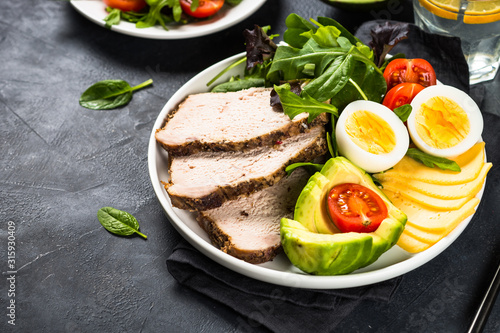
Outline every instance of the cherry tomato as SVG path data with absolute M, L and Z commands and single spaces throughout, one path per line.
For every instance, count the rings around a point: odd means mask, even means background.
M 333 187 L 328 196 L 327 200 L 329 213 L 332 220 L 337 227 L 342 232 L 374 232 L 388 215 L 387 207 L 385 203 L 379 195 L 372 190 L 362 185 L 351 183 L 345 183 Z
M 220 10 L 224 3 L 224 0 L 199 0 L 199 5 L 195 11 L 191 11 L 191 6 L 192 0 L 180 0 L 180 4 L 183 11 L 187 14 L 193 17 L 200 18 L 205 18 L 213 15 Z
M 146 4 L 145 0 L 103 0 L 103 1 L 106 5 L 110 7 L 119 9 L 123 11 L 139 11 L 144 8 Z
M 384 98 L 382 104 L 389 108 L 393 110 L 405 104 L 410 104 L 414 97 L 421 91 L 425 88 L 422 84 L 405 82 L 406 83 L 401 83 L 390 89 Z
M 398 58 L 388 63 L 383 75 L 387 83 L 387 88 L 388 90 L 401 83 L 406 82 L 419 83 L 425 87 L 436 84 L 436 75 L 434 70 L 430 63 L 423 59 L 406 59 Z

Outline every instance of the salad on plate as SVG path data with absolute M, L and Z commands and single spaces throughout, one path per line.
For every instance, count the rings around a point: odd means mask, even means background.
M 267 26 L 245 31 L 247 52 L 222 68 L 217 66 L 219 74 L 206 84 L 208 92 L 202 93 L 183 87 L 161 113 L 152 137 L 160 149 L 167 153 L 168 175 L 160 180 L 164 187 L 158 195 L 168 197 L 167 214 L 180 216 L 184 210 L 195 220 L 213 245 L 224 253 L 247 263 L 267 265 L 275 260 L 283 270 L 283 254 L 294 269 L 284 268 L 284 272 L 330 276 L 375 274 L 370 284 L 403 273 L 424 263 L 445 249 L 466 226 L 479 202 L 487 173 L 491 166 L 486 160 L 481 134 L 483 125 L 481 113 L 470 97 L 453 87 L 439 84 L 431 64 L 423 59 L 406 59 L 403 54 L 388 55 L 394 45 L 407 37 L 407 24 L 384 24 L 374 29 L 370 45 L 364 44 L 333 19 L 322 17 L 310 21 L 292 13 L 287 19 L 283 42 L 276 44 Z M 381 272 L 398 265 L 404 267 L 388 274 Z M 182 233 L 191 241 L 197 243 L 190 232 Z M 368 283 L 362 278 L 349 286 Z M 257 268 L 256 278 L 263 278 Z

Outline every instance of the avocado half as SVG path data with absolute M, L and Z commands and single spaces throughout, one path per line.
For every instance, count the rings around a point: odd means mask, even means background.
M 317 275 L 335 275 L 351 273 L 355 270 L 373 263 L 386 251 L 390 249 L 398 240 L 405 227 L 407 217 L 402 211 L 395 207 L 380 189 L 373 182 L 371 176 L 344 157 L 338 157 L 328 160 L 320 172 L 315 173 L 310 179 L 302 191 L 296 203 L 293 220 L 285 218 L 281 220 L 280 234 L 282 246 L 286 254 L 292 263 L 305 272 Z M 341 233 L 335 226 L 329 215 L 326 202 L 328 194 L 333 187 L 343 183 L 356 183 L 372 189 L 380 196 L 387 206 L 388 210 L 388 215 L 374 232 L 368 233 Z

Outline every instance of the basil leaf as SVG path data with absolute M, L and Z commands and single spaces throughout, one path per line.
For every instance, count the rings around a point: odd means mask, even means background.
M 306 162 L 302 163 L 295 163 L 290 165 L 286 167 L 285 172 L 286 170 L 287 175 L 289 175 L 295 170 L 300 167 L 305 167 L 308 173 L 312 175 L 317 172 L 320 172 L 323 166 L 323 164 L 318 164 Z
M 79 101 L 80 105 L 86 108 L 96 110 L 107 110 L 116 108 L 127 104 L 132 99 L 132 95 L 134 91 L 142 88 L 151 84 L 154 82 L 150 79 L 136 86 L 132 87 L 125 81 L 121 80 L 104 80 L 96 83 L 89 87 L 81 96 Z
M 312 122 L 317 116 L 325 112 L 327 112 L 338 116 L 338 111 L 336 107 L 330 104 L 319 102 L 310 96 L 303 90 L 299 97 L 289 89 L 291 89 L 290 84 L 287 83 L 280 86 L 274 86 L 274 89 L 279 96 L 284 113 L 288 115 L 291 119 L 300 114 L 305 112 L 309 113 L 308 122 Z
M 103 207 L 97 212 L 97 216 L 99 221 L 104 228 L 114 234 L 122 236 L 128 236 L 136 233 L 145 239 L 148 237 L 140 232 L 139 231 L 139 224 L 135 217 L 128 213 L 111 207 Z
M 410 104 L 405 104 L 401 106 L 396 108 L 393 110 L 396 115 L 404 122 L 406 122 L 408 118 L 412 111 L 412 108 Z
M 437 167 L 443 170 L 449 170 L 453 171 L 460 172 L 461 170 L 460 166 L 454 161 L 445 158 L 433 156 L 421 151 L 416 148 L 409 148 L 406 155 L 412 158 L 417 161 L 422 163 L 428 167 L 432 168 Z

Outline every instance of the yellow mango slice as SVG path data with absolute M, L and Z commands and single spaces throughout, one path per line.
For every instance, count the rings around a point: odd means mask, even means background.
M 478 198 L 472 198 L 467 202 L 458 210 L 442 211 L 428 208 L 404 197 L 396 195 L 394 192 L 384 190 L 384 192 L 397 208 L 401 209 L 405 213 L 407 214 L 408 219 L 407 224 L 415 228 L 426 232 L 439 233 L 447 235 L 449 233 L 460 223 L 469 216 L 474 213 L 475 209 L 479 202 Z
M 433 244 L 426 243 L 418 240 L 403 232 L 403 233 L 400 237 L 397 243 L 397 245 L 408 252 L 412 253 L 416 253 L 421 252 L 431 247 L 432 245 Z
M 383 177 L 382 175 L 394 178 L 406 178 L 415 179 L 424 182 L 436 184 L 461 184 L 472 181 L 478 176 L 484 163 L 485 157 L 484 149 L 485 143 L 479 142 L 466 152 L 453 159 L 461 168 L 461 172 L 456 172 L 448 170 L 442 170 L 438 168 L 430 168 L 406 156 L 397 164 L 391 169 L 382 174 L 377 174 L 375 178 Z
M 383 190 L 394 192 L 397 196 L 404 197 L 412 201 L 430 209 L 440 210 L 443 211 L 456 210 L 462 207 L 471 197 L 468 197 L 456 199 L 442 199 L 428 196 L 417 191 L 407 188 L 396 187 L 391 184 L 386 183 L 382 183 L 383 187 L 382 191 Z

